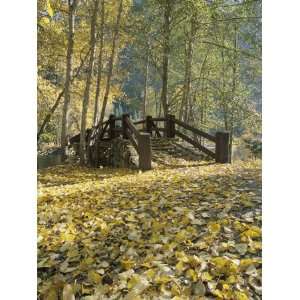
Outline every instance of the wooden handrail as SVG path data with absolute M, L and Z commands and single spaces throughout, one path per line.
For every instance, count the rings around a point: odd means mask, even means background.
M 126 124 L 131 132 L 137 137 L 140 135 L 139 131 L 136 129 L 129 117 L 126 117 L 125 120 Z
M 122 118 L 123 132 L 123 134 L 124 138 L 128 138 L 135 149 L 136 149 L 139 156 L 139 168 L 143 170 L 150 170 L 151 168 L 151 147 L 150 134 L 148 133 L 140 133 L 136 128 L 130 119 L 128 115 L 124 114 Z
M 175 130 L 176 135 L 180 137 L 184 140 L 191 144 L 200 150 L 213 158 L 215 158 L 215 153 L 204 147 L 199 143 L 193 140 L 186 135 L 182 133 L 179 131 Z
M 137 125 L 145 123 L 147 121 L 144 119 L 142 120 L 141 120 L 133 122 L 134 125 Z
M 100 141 L 102 139 L 108 127 L 109 123 L 107 122 L 100 132 L 98 138 Z
M 191 131 L 196 134 L 201 136 L 213 142 L 216 142 L 216 138 L 213 136 L 209 134 L 191 126 L 177 119 L 174 119 L 174 122 L 178 125 L 186 129 Z
M 139 153 L 138 145 L 136 141 L 133 136 L 133 135 L 130 131 L 129 129 L 125 129 L 127 130 L 127 135 L 130 141 L 134 147 L 137 152 Z
M 153 121 L 166 121 L 166 118 L 162 117 L 159 118 L 159 117 L 155 118 L 152 118 Z

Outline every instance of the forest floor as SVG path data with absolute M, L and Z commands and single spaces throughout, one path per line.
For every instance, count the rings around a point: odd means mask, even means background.
M 95 170 L 72 165 L 58 166 L 40 170 L 38 176 L 38 294 L 40 299 L 75 299 L 178 299 L 231 299 L 236 300 L 261 299 L 261 160 L 245 162 L 236 162 L 230 165 L 219 165 L 206 162 L 186 166 L 181 162 L 172 164 L 143 173 L 138 171 L 106 168 Z

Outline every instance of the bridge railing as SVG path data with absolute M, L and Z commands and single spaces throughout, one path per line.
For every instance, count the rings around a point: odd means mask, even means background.
M 230 163 L 229 140 L 230 136 L 229 132 L 219 131 L 214 135 L 209 134 L 186 123 L 176 119 L 174 115 L 167 115 L 167 118 L 152 118 L 151 116 L 147 116 L 146 119 L 133 122 L 137 125 L 140 124 L 144 124 L 144 131 L 148 132 L 152 137 L 153 133 L 160 137 L 161 136 L 160 132 L 163 132 L 164 136 L 168 138 L 173 138 L 176 136 L 189 143 L 212 158 L 218 163 Z M 195 137 L 198 137 L 202 139 L 205 139 L 214 144 L 215 151 L 214 152 L 201 144 Z M 162 122 L 164 122 L 164 127 L 158 127 L 157 124 Z M 193 135 L 193 138 L 187 134 L 185 134 L 190 131 Z M 183 132 L 179 129 L 184 129 L 185 132 Z
M 110 115 L 109 119 L 106 121 L 93 127 L 88 137 L 87 150 L 90 161 L 92 156 L 91 153 L 95 153 L 92 165 L 98 166 L 99 160 L 99 146 L 102 141 L 114 139 L 116 137 L 122 136 L 124 139 L 128 139 L 136 150 L 139 156 L 139 165 L 140 169 L 145 170 L 151 169 L 151 142 L 150 137 L 154 135 L 158 137 L 174 138 L 176 136 L 189 143 L 212 158 L 218 163 L 231 163 L 230 159 L 229 140 L 230 136 L 229 132 L 223 132 L 219 131 L 214 135 L 205 132 L 175 118 L 175 115 L 167 115 L 167 117 L 154 118 L 148 115 L 145 119 L 133 122 L 127 113 L 121 117 L 115 117 L 114 115 Z M 214 144 L 214 152 L 198 142 L 198 138 L 205 139 Z M 157 125 L 163 123 L 163 128 Z M 192 133 L 193 137 L 192 137 L 187 133 Z M 142 125 L 142 128 L 137 128 Z
M 151 152 L 151 145 L 150 134 L 148 133 L 143 133 L 138 130 L 130 119 L 129 115 L 125 114 L 122 117 L 122 124 L 123 138 L 125 139 L 129 139 L 132 145 L 133 145 L 137 152 L 139 156 L 139 168 L 142 170 L 150 170 L 151 168 L 152 153 Z

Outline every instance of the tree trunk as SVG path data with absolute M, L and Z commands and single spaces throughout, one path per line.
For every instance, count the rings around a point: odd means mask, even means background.
M 166 2 L 164 8 L 164 23 L 163 34 L 164 38 L 163 45 L 163 53 L 162 74 L 162 86 L 161 97 L 161 101 L 163 108 L 164 113 L 164 117 L 166 117 L 168 113 L 168 69 L 169 65 L 170 45 L 170 27 L 171 5 L 171 0 L 166 0 Z
M 81 121 L 80 142 L 80 163 L 81 165 L 85 164 L 86 150 L 86 124 L 87 114 L 89 102 L 89 98 L 90 90 L 92 75 L 94 59 L 95 47 L 96 38 L 95 35 L 95 31 L 97 18 L 97 14 L 99 7 L 99 0 L 95 0 L 94 3 L 94 8 L 92 17 L 91 21 L 90 40 L 91 51 L 89 61 L 88 68 L 88 72 L 87 76 L 85 89 L 83 98 L 82 111 Z
M 184 85 L 182 101 L 180 110 L 179 115 L 179 119 L 182 120 L 182 119 L 186 122 L 188 118 L 188 102 L 190 94 L 191 87 L 192 67 L 193 52 L 194 44 L 194 36 L 196 32 L 195 21 L 196 23 L 195 16 L 192 16 L 191 21 L 191 26 L 188 38 L 186 50 L 185 67 L 185 74 Z
M 98 61 L 97 81 L 96 86 L 96 91 L 95 102 L 94 113 L 93 122 L 95 126 L 97 125 L 99 117 L 99 106 L 100 90 L 102 75 L 103 54 L 104 42 L 104 31 L 105 11 L 104 0 L 102 0 L 101 3 L 101 19 L 100 38 L 100 45 Z
M 141 118 L 145 119 L 146 117 L 146 108 L 147 104 L 148 88 L 148 82 L 149 64 L 149 53 L 147 49 L 146 64 L 145 68 L 144 85 L 144 89 L 143 106 L 143 117 Z
M 65 155 L 65 149 L 68 143 L 67 138 L 67 131 L 69 120 L 70 95 L 70 89 L 72 73 L 72 61 L 74 42 L 74 23 L 75 15 L 74 15 L 77 4 L 77 0 L 68 0 L 69 13 L 68 18 L 68 44 L 67 49 L 66 68 L 66 72 L 65 87 L 64 96 L 65 94 L 62 114 L 61 133 L 61 147 Z
M 106 83 L 106 87 L 104 96 L 103 101 L 101 113 L 99 123 L 103 122 L 104 117 L 109 94 L 110 90 L 111 79 L 112 77 L 114 60 L 116 48 L 116 45 L 119 32 L 121 17 L 122 12 L 123 8 L 123 0 L 120 0 L 117 17 L 115 31 L 113 37 L 112 45 L 112 49 L 109 62 L 108 74 Z
M 237 81 L 237 77 L 238 71 L 237 73 L 238 63 L 238 53 L 237 49 L 238 45 L 238 34 L 237 27 L 235 24 L 234 33 L 234 59 L 232 67 L 232 86 L 231 95 L 232 99 L 234 99 L 236 92 Z M 231 116 L 230 129 L 230 133 L 229 150 L 230 162 L 231 160 L 232 149 L 233 141 L 233 132 L 234 123 L 233 125 L 234 119 L 233 121 L 233 116 Z

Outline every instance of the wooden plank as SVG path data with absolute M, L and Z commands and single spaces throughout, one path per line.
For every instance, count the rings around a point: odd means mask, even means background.
M 166 137 L 170 138 L 174 138 L 175 136 L 175 116 L 173 115 L 168 114 L 167 117 L 166 124 L 165 122 L 166 130 Z
M 115 136 L 115 131 L 114 133 L 115 123 L 115 117 L 114 115 L 110 115 L 109 120 L 109 136 L 112 140 Z
M 134 125 L 137 125 L 142 124 L 146 122 L 146 120 L 142 119 L 144 120 L 141 120 L 133 122 Z
M 152 126 L 154 129 L 158 137 L 161 137 L 161 135 L 156 124 L 153 122 L 153 118 L 152 121 Z
M 147 116 L 146 119 L 146 131 L 152 135 L 152 127 L 153 125 L 152 116 Z
M 98 139 L 97 137 L 96 139 L 100 140 L 103 139 L 104 134 L 105 134 L 109 124 L 109 122 L 107 122 L 102 130 L 103 131 L 100 131 Z
M 230 157 L 229 142 L 230 136 L 229 132 L 217 132 L 216 135 L 216 156 L 215 158 L 217 163 L 230 163 Z
M 182 133 L 177 130 L 175 130 L 175 134 L 184 140 L 191 144 L 195 147 L 199 149 L 201 151 L 205 153 L 213 158 L 215 158 L 215 153 L 204 147 L 197 142 L 193 140 L 189 137 Z
M 129 129 L 136 137 L 140 134 L 139 132 L 135 127 L 129 118 L 126 118 L 125 120 L 126 124 Z
M 201 136 L 211 141 L 216 142 L 216 138 L 213 136 L 196 128 L 193 127 L 177 119 L 174 120 L 176 124 L 188 130 L 192 131 L 192 132 Z
M 137 152 L 139 152 L 138 149 L 138 145 L 133 136 L 131 132 L 127 129 L 127 136 L 129 139 L 131 143 L 134 147 Z
M 166 118 L 162 117 L 158 118 L 152 118 L 153 121 L 166 121 Z
M 151 162 L 152 158 L 151 147 L 151 141 L 150 134 L 148 133 L 143 133 L 138 136 L 138 146 L 139 152 L 138 150 L 139 156 L 139 168 L 144 171 L 152 169 L 151 168 Z

